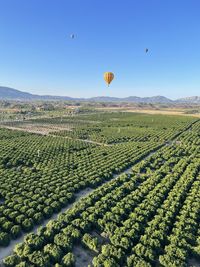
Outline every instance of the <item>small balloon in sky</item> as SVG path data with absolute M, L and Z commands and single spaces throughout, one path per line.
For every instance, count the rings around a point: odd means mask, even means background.
M 148 47 L 147 49 L 146 47 L 145 52 L 148 53 L 149 51 Z
M 112 81 L 114 78 L 114 74 L 111 72 L 105 72 L 104 75 L 104 79 L 108 85 L 109 87 L 109 85 Z
M 70 37 L 72 39 L 76 38 L 75 37 L 75 34 L 71 34 Z

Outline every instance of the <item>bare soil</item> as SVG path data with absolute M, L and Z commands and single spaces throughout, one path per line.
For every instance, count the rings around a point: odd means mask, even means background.
M 59 126 L 47 124 L 34 124 L 36 123 L 31 124 L 23 123 L 25 124 L 11 125 L 1 125 L 1 127 L 13 130 L 17 130 L 22 131 L 34 133 L 45 135 L 49 134 L 51 132 L 57 132 L 63 130 L 67 131 L 71 131 L 72 130 L 71 127 L 67 126 Z
M 96 254 L 93 251 L 86 249 L 81 245 L 76 245 L 73 249 L 72 253 L 73 253 L 76 259 L 75 267 L 88 267 L 88 265 L 91 265 L 92 267 L 92 261 Z
M 103 108 L 97 108 L 95 109 L 100 110 L 121 111 L 128 112 L 139 113 L 143 113 L 155 115 L 157 114 L 168 115 L 176 115 L 187 116 L 200 117 L 200 113 L 194 114 L 185 114 L 186 109 L 152 109 L 141 109 L 135 108 L 117 107 L 107 107 Z
M 196 260 L 198 259 L 193 258 L 188 261 L 188 266 L 191 267 L 200 267 L 200 261 Z

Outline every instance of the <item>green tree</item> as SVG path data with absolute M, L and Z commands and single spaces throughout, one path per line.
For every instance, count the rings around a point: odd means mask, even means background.
M 64 267 L 73 267 L 75 264 L 75 258 L 73 254 L 69 252 L 69 253 L 66 254 L 62 259 L 62 263 Z

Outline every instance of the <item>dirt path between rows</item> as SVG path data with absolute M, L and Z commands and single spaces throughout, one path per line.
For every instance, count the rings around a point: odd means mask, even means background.
M 11 130 L 21 131 L 26 132 L 37 134 L 47 136 L 63 138 L 77 141 L 89 143 L 94 144 L 101 146 L 112 146 L 114 145 L 103 143 L 101 143 L 96 141 L 85 139 L 83 139 L 75 138 L 67 136 L 62 136 L 51 133 L 53 132 L 53 129 L 46 129 L 46 130 L 41 127 L 39 129 L 35 129 L 37 128 L 33 126 L 33 128 L 32 129 L 24 127 L 19 127 L 3 125 L 0 125 L 0 128 L 5 128 Z M 63 129 L 65 128 L 61 129 L 54 130 L 54 132 L 57 132 L 61 130 L 66 130 L 71 131 L 71 129 Z

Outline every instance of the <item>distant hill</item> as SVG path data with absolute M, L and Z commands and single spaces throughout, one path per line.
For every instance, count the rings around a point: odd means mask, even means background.
M 173 102 L 172 100 L 163 96 L 159 96 L 147 97 L 142 98 L 133 96 L 131 96 L 126 98 L 125 97 L 126 101 L 131 102 L 137 102 L 152 103 L 169 103 Z
M 193 103 L 200 104 L 200 96 L 192 96 L 194 97 L 190 97 L 182 98 L 178 99 L 177 102 L 182 103 L 189 103 L 187 104 Z
M 49 100 L 78 101 L 83 101 L 104 102 L 122 102 L 143 103 L 167 103 L 165 104 L 172 103 L 200 103 L 200 97 L 197 96 L 185 98 L 181 98 L 176 100 L 172 100 L 163 96 L 143 97 L 131 96 L 123 98 L 112 97 L 106 96 L 102 96 L 90 98 L 74 98 L 66 96 L 60 96 L 42 95 L 38 95 L 20 91 L 12 88 L 0 86 L 0 100 L 7 100 L 24 101 L 28 101 L 41 100 L 45 101 Z
M 22 92 L 18 90 L 6 87 L 0 87 L 0 99 L 6 100 L 7 99 L 26 99 L 28 100 L 32 98 L 34 96 L 28 93 Z
M 19 91 L 19 90 L 7 87 L 4 87 L 0 86 L 0 100 L 21 100 L 25 101 L 40 100 L 73 100 L 73 98 L 69 97 L 56 96 L 44 95 L 37 95 L 25 92 Z
M 95 97 L 87 99 L 90 101 L 101 102 L 125 102 L 142 103 L 169 103 L 173 102 L 172 100 L 167 98 L 163 96 L 143 97 L 145 98 L 133 96 L 131 96 L 123 98 L 111 97 L 105 97 L 101 96 L 103 97 Z

